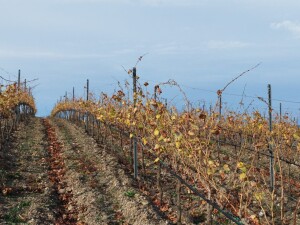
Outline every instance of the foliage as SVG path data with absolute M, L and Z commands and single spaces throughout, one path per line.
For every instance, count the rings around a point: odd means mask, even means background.
M 31 107 L 34 111 L 35 114 L 36 110 L 34 99 L 28 92 L 22 89 L 17 88 L 17 84 L 11 84 L 13 85 L 8 85 L 4 91 L 0 92 L 0 114 L 2 118 L 9 118 L 14 114 L 14 110 L 17 105 L 21 104 L 25 104 Z
M 299 139 L 300 135 L 299 128 L 286 116 L 281 119 L 276 118 L 272 131 L 270 131 L 266 119 L 257 111 L 251 114 L 243 113 L 228 112 L 219 119 L 218 113 L 213 112 L 209 113 L 200 109 L 187 107 L 186 111 L 180 112 L 175 107 L 167 108 L 165 104 L 150 96 L 140 86 L 134 96 L 134 101 L 129 100 L 121 89 L 110 97 L 104 93 L 99 100 L 93 99 L 86 101 L 80 99 L 61 101 L 53 109 L 52 116 L 66 111 L 88 113 L 94 116 L 103 123 L 113 125 L 119 129 L 129 131 L 131 137 L 135 136 L 153 153 L 157 154 L 158 160 L 162 159 L 173 165 L 176 170 L 193 183 L 198 188 L 203 190 L 211 195 L 213 200 L 223 207 L 252 224 L 272 224 L 275 220 L 275 204 L 281 206 L 280 221 L 291 221 L 293 211 L 287 212 L 282 208 L 289 202 L 285 190 L 292 184 L 287 181 L 299 184 L 299 181 L 287 177 L 287 166 L 282 164 L 281 157 L 294 162 L 299 159 Z M 275 171 L 276 187 L 277 192 L 271 191 L 269 185 L 268 157 L 269 151 L 271 145 L 274 156 L 275 166 L 279 166 L 279 170 Z M 160 90 L 157 94 L 161 94 L 161 88 L 155 88 Z M 224 143 L 220 147 L 220 140 Z

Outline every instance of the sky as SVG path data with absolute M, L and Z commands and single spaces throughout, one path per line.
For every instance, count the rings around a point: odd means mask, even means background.
M 0 75 L 8 79 L 17 79 L 17 73 L 20 68 L 22 79 L 38 79 L 33 85 L 33 92 L 38 108 L 38 116 L 48 116 L 57 100 L 67 92 L 70 97 L 73 86 L 77 97 L 84 96 L 86 79 L 90 80 L 90 88 L 98 97 L 101 92 L 112 94 L 118 87 L 118 81 L 123 84 L 126 80 L 131 83 L 131 77 L 123 70 L 132 68 L 136 63 L 139 56 L 146 54 L 136 67 L 141 83 L 148 81 L 150 85 L 149 90 L 155 85 L 173 79 L 179 84 L 194 106 L 207 107 L 216 103 L 217 97 L 216 92 L 241 73 L 260 63 L 258 67 L 247 73 L 229 86 L 224 92 L 223 101 L 227 107 L 233 110 L 242 110 L 239 103 L 243 100 L 244 108 L 257 108 L 263 111 L 267 105 L 256 97 L 267 98 L 267 85 L 272 84 L 273 109 L 278 112 L 280 101 L 284 112 L 288 112 L 295 117 L 300 117 L 300 100 L 298 88 L 300 81 L 299 71 L 300 67 L 300 1 L 290 0 L 141 0 L 0 0 Z M 174 87 L 163 86 L 161 98 L 167 99 L 168 104 L 183 105 L 183 95 Z

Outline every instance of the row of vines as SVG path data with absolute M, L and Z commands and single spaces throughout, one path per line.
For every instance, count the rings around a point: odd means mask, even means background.
M 9 140 L 12 133 L 17 127 L 18 123 L 22 120 L 28 115 L 34 115 L 36 111 L 35 103 L 33 96 L 29 93 L 27 89 L 20 84 L 20 88 L 16 83 L 5 86 L 1 86 L 0 97 L 0 147 L 1 149 L 8 139 Z
M 273 128 L 270 132 L 267 120 L 257 111 L 250 113 L 239 113 L 227 111 L 221 116 L 215 111 L 208 112 L 202 109 L 194 108 L 189 105 L 186 110 L 180 111 L 174 107 L 167 106 L 159 100 L 162 86 L 155 86 L 155 95 L 150 95 L 147 91 L 149 85 L 146 81 L 143 85 L 139 84 L 132 100 L 126 95 L 127 91 L 122 87 L 111 96 L 102 93 L 99 99 L 90 95 L 88 101 L 81 98 L 61 101 L 56 104 L 52 112 L 52 117 L 68 111 L 74 117 L 82 115 L 92 115 L 100 123 L 128 133 L 131 139 L 137 138 L 149 153 L 156 156 L 152 163 L 166 163 L 188 183 L 205 195 L 208 200 L 240 219 L 241 224 L 298 224 L 300 215 L 300 176 L 299 172 L 300 164 L 300 130 L 287 116 L 273 116 Z M 206 222 L 210 222 L 216 212 L 210 204 L 203 211 Z M 270 156 L 274 162 L 271 166 L 274 172 L 274 177 L 270 177 Z M 270 179 L 274 179 L 274 188 L 270 188 Z M 194 211 L 196 206 L 189 209 Z M 272 155 L 269 153 L 272 148 Z

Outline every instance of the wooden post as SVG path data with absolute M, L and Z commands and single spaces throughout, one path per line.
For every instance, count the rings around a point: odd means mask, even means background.
M 181 222 L 182 213 L 181 202 L 181 181 L 179 180 L 177 180 L 176 188 L 177 204 L 177 223 L 175 223 L 179 225 L 183 224 Z
M 133 155 L 134 171 L 134 178 L 137 179 L 138 175 L 138 162 L 137 145 L 137 140 L 135 136 L 133 138 Z M 136 97 L 137 92 L 136 83 L 137 82 L 136 67 L 133 67 L 133 97 L 134 107 L 136 106 L 137 96 Z
M 221 123 L 222 111 L 222 92 L 218 94 L 219 104 L 219 117 L 218 115 L 219 124 Z M 220 147 L 221 149 L 220 142 L 220 134 L 218 134 L 218 157 L 220 160 L 220 154 L 219 156 L 220 152 Z
M 88 129 L 89 123 L 89 114 L 90 113 L 86 112 L 86 129 L 87 133 L 89 133 Z M 87 84 L 86 89 L 87 87 L 86 99 L 88 102 L 89 98 L 89 79 L 87 79 Z
M 221 121 L 222 109 L 222 93 L 218 95 L 218 96 L 219 102 L 218 100 L 219 104 L 219 123 Z
M 274 168 L 273 170 L 274 164 L 274 157 L 273 152 L 272 145 L 273 144 L 269 143 L 270 162 L 270 187 L 272 192 L 274 189 Z M 269 110 L 269 127 L 270 133 L 272 130 L 272 99 L 271 86 L 269 83 L 268 88 L 268 94 L 269 106 L 268 104 Z M 270 139 L 269 142 L 271 141 Z
M 17 106 L 16 113 L 16 124 L 15 124 L 17 127 L 18 122 L 19 124 L 20 117 L 20 113 L 21 109 L 20 106 L 21 105 Z M 19 68 L 18 75 L 18 85 L 17 89 L 18 89 L 17 91 L 19 92 L 20 91 L 21 79 L 21 71 Z M 16 130 L 16 126 L 15 128 Z

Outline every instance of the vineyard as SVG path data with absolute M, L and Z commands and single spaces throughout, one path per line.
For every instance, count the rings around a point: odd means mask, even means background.
M 34 115 L 36 111 L 34 100 L 28 90 L 20 84 L 15 83 L 6 86 L 4 90 L 1 90 L 4 87 L 0 86 L 0 133 L 1 133 L 0 140 L 0 149 L 2 148 L 6 141 L 10 137 L 11 133 L 15 130 L 21 120 L 25 119 L 29 115 Z
M 2 199 L 10 195 L 39 194 L 48 201 L 48 193 L 42 190 L 49 188 L 57 203 L 51 203 L 57 211 L 52 213 L 47 224 L 249 224 L 299 224 L 300 210 L 300 129 L 287 115 L 277 115 L 269 104 L 269 118 L 265 118 L 258 110 L 251 113 L 238 113 L 223 109 L 221 103 L 222 90 L 218 90 L 219 101 L 214 109 L 209 111 L 191 106 L 185 94 L 175 80 L 154 86 L 154 94 L 148 93 L 149 83 L 140 84 L 135 68 L 127 73 L 133 77 L 133 92 L 132 99 L 128 94 L 131 90 L 129 85 L 122 86 L 110 96 L 104 93 L 98 98 L 88 91 L 86 98 L 65 98 L 57 103 L 51 113 L 51 117 L 41 120 L 32 117 L 35 113 L 34 99 L 25 89 L 15 84 L 7 86 L 0 94 L 1 114 L 1 159 L 4 164 L 9 141 L 14 130 L 29 123 L 41 136 L 38 142 L 44 142 L 40 149 L 47 145 L 46 153 L 35 153 L 44 166 L 32 164 L 45 172 L 43 181 L 35 183 L 30 186 L 14 188 L 13 185 L 8 186 L 5 166 L 0 167 L 2 191 Z M 186 110 L 179 110 L 175 107 L 166 105 L 162 100 L 161 94 L 165 85 L 177 86 L 186 100 Z M 30 216 L 16 216 L 15 221 L 28 221 Z M 7 221 L 10 214 L 6 213 L 1 219 Z M 46 221 L 41 216 L 35 221 Z M 110 200 L 116 198 L 117 204 Z M 93 201 L 101 197 L 101 201 Z

